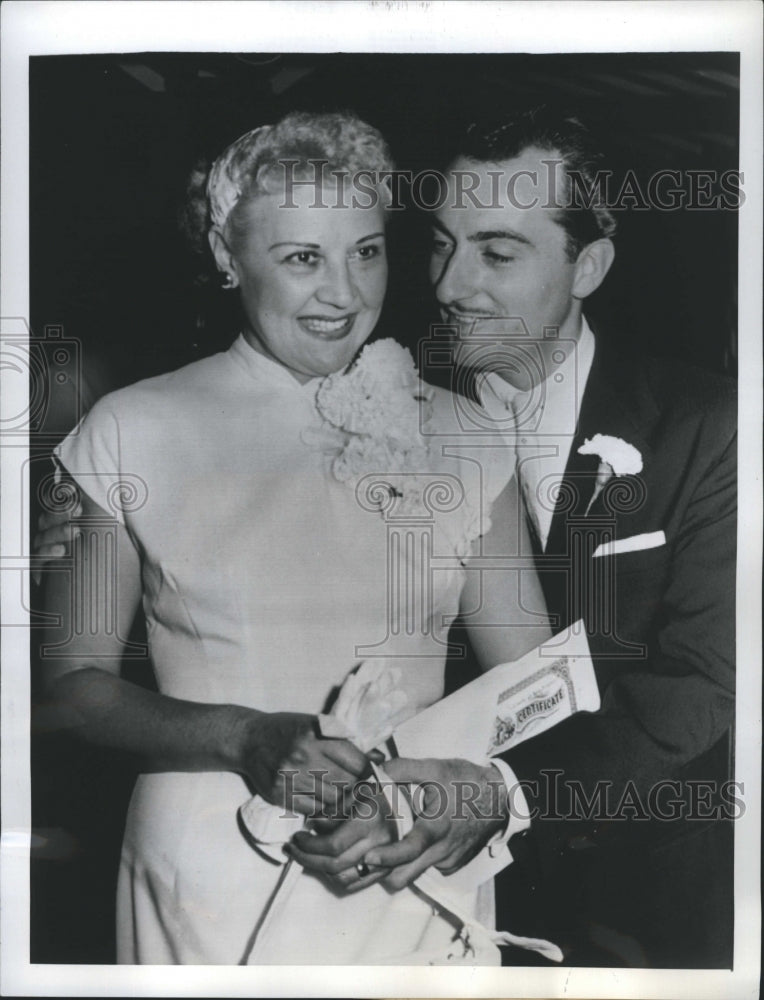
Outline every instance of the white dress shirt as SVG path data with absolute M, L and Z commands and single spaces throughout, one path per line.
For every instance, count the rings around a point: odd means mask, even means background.
M 557 489 L 563 478 L 576 428 L 584 390 L 593 361 L 595 345 L 594 338 L 586 320 L 582 318 L 581 334 L 577 342 L 562 341 L 559 350 L 564 358 L 542 383 L 526 391 L 519 390 L 494 372 L 483 377 L 480 389 L 481 404 L 488 413 L 505 423 L 509 412 L 514 418 L 508 425 L 515 436 L 517 453 L 517 474 L 531 521 L 543 549 L 547 542 L 553 516 Z
M 481 380 L 479 392 L 482 406 L 492 417 L 505 426 L 515 439 L 517 454 L 516 472 L 531 523 L 543 550 L 546 546 L 553 516 L 557 489 L 563 480 L 580 411 L 584 391 L 594 358 L 595 340 L 586 319 L 582 317 L 581 334 L 576 342 L 561 341 L 559 364 L 542 383 L 526 391 L 519 390 L 495 372 L 486 374 Z M 492 855 L 500 855 L 511 837 L 530 828 L 530 812 L 525 795 L 511 767 L 499 758 L 492 761 L 504 780 L 508 790 L 510 817 L 507 828 L 491 840 L 487 848 Z

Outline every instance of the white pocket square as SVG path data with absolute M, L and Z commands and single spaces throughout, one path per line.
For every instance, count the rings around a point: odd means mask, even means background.
M 665 531 L 661 530 L 613 540 L 600 544 L 594 552 L 593 557 L 598 557 L 648 549 L 666 545 Z

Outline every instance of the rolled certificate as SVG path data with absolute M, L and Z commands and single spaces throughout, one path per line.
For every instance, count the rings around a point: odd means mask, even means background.
M 578 711 L 596 711 L 600 706 L 600 699 L 583 622 L 578 622 L 516 661 L 497 666 L 434 705 L 396 727 L 393 738 L 399 755 L 403 757 L 463 758 L 483 766 L 494 756 L 551 727 Z

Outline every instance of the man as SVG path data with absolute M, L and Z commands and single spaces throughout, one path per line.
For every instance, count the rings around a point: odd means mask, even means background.
M 513 863 L 498 880 L 498 927 L 547 937 L 561 946 L 567 964 L 731 967 L 732 899 L 731 817 L 736 814 L 728 757 L 734 713 L 734 626 L 736 495 L 735 394 L 729 381 L 683 365 L 640 358 L 615 356 L 605 334 L 595 339 L 582 312 L 586 299 L 604 281 L 614 256 L 614 219 L 605 206 L 577 207 L 601 164 L 582 125 L 542 109 L 518 116 L 494 130 L 471 130 L 448 173 L 448 199 L 434 214 L 431 275 L 444 320 L 457 328 L 461 360 L 482 370 L 480 401 L 498 420 L 512 411 L 518 424 L 518 469 L 553 629 L 584 618 L 602 705 L 597 713 L 581 712 L 502 754 Z M 394 761 L 385 766 L 396 782 L 435 782 L 449 790 L 449 808 L 434 818 L 420 816 L 402 841 L 368 851 L 364 864 L 393 869 L 386 884 L 400 889 L 432 865 L 451 872 L 481 848 L 496 826 L 457 816 L 454 786 L 460 774 L 460 761 Z M 331 837 L 301 841 L 298 859 L 319 867 L 321 853 L 339 850 Z M 507 955 L 507 963 L 528 964 L 528 952 Z
M 729 382 L 682 365 L 613 355 L 604 332 L 595 338 L 583 314 L 584 301 L 602 284 L 614 258 L 614 220 L 607 208 L 585 202 L 600 161 L 580 123 L 539 110 L 520 115 L 490 131 L 470 130 L 448 173 L 448 196 L 433 217 L 432 280 L 445 322 L 457 329 L 459 361 L 481 371 L 479 394 L 485 410 L 500 422 L 510 414 L 517 427 L 517 469 L 553 630 L 584 618 L 601 700 L 597 713 L 580 712 L 503 754 L 500 767 L 508 789 L 501 801 L 513 862 L 498 879 L 498 927 L 550 939 L 562 948 L 567 965 L 731 966 L 731 839 L 728 746 L 734 712 L 735 464 L 735 396 Z M 448 808 L 419 817 L 402 841 L 367 851 L 362 867 L 387 871 L 386 884 L 398 890 L 433 865 L 449 873 L 465 863 L 496 833 L 496 816 L 459 816 L 454 791 L 465 772 L 463 760 L 398 760 L 385 763 L 386 772 L 397 782 L 434 782 L 448 793 Z M 358 861 L 351 826 L 339 832 L 295 839 L 294 855 L 307 866 L 338 874 Z M 508 964 L 529 964 L 528 952 L 506 953 Z

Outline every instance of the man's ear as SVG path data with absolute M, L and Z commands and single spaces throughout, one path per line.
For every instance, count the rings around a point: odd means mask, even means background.
M 238 285 L 238 277 L 234 258 L 223 236 L 217 228 L 211 228 L 207 237 L 219 271 L 226 276 L 229 283 L 228 287 L 232 288 Z
M 582 249 L 577 259 L 572 293 L 575 298 L 584 299 L 594 292 L 601 284 L 605 278 L 613 262 L 615 255 L 615 248 L 610 238 L 602 238 L 591 243 Z

